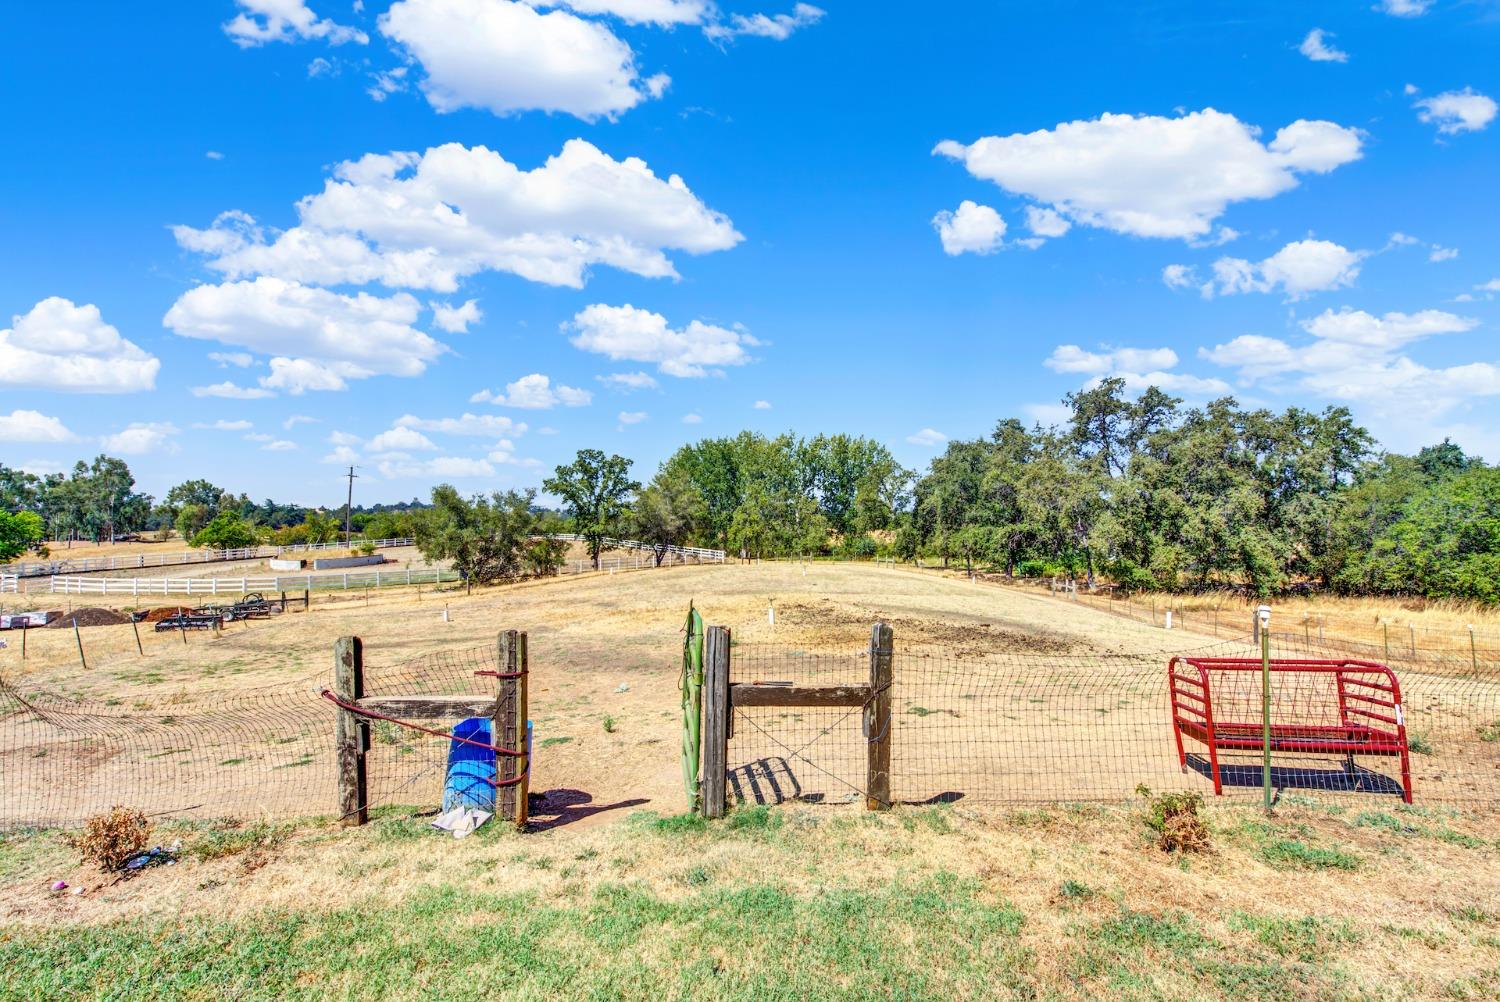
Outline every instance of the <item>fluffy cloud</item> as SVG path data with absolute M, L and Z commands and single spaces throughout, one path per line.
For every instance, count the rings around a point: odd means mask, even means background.
M 16 409 L 8 415 L 0 414 L 0 441 L 33 443 L 42 442 L 68 442 L 77 438 L 57 418 L 45 415 L 37 411 Z
M 613 16 L 631 24 L 649 24 L 660 26 L 701 23 L 712 10 L 712 5 L 706 0 L 560 0 L 551 4 L 537 0 L 532 0 L 533 7 L 564 6 L 580 14 Z
M 617 360 L 657 363 L 660 372 L 677 377 L 702 377 L 713 368 L 746 364 L 752 359 L 746 349 L 760 343 L 738 325 L 731 329 L 694 321 L 681 329 L 670 328 L 664 316 L 628 304 L 618 307 L 596 304 L 583 309 L 564 328 L 576 331 L 571 341 L 578 348 Z
M 180 432 L 171 422 L 133 422 L 119 432 L 101 437 L 101 443 L 107 452 L 123 455 L 142 455 L 161 452 L 175 453 L 179 448 L 172 439 Z
M 1418 110 L 1418 116 L 1421 121 L 1436 125 L 1442 135 L 1484 130 L 1495 118 L 1499 109 L 1495 100 L 1466 86 L 1462 91 L 1452 91 L 1416 101 L 1414 105 Z
M 772 405 L 769 401 L 761 399 L 763 400 L 756 400 L 752 406 L 756 410 L 768 410 L 772 409 Z
M 526 172 L 488 148 L 449 144 L 418 153 L 373 154 L 335 167 L 323 190 L 298 202 L 299 226 L 270 237 L 246 213 L 224 212 L 207 230 L 178 225 L 172 230 L 181 247 L 206 255 L 208 266 L 232 279 L 264 274 L 293 281 L 326 284 L 379 282 L 391 287 L 453 292 L 462 278 L 488 270 L 508 272 L 545 284 L 582 288 L 588 268 L 600 263 L 645 277 L 678 277 L 667 250 L 698 254 L 727 249 L 743 240 L 728 218 L 704 205 L 676 174 L 662 179 L 637 157 L 616 161 L 585 140 L 574 139 L 542 165 Z
M 297 393 L 307 391 L 344 389 L 348 380 L 378 375 L 417 376 L 446 349 L 440 343 L 412 326 L 421 310 L 417 300 L 405 292 L 386 298 L 361 292 L 352 297 L 275 278 L 262 277 L 254 280 L 199 286 L 183 294 L 164 317 L 164 325 L 181 336 L 213 340 L 277 356 L 270 360 L 271 375 L 260 380 L 262 388 Z
M 359 454 L 348 445 L 338 445 L 331 452 L 322 457 L 319 462 L 333 464 L 348 465 L 356 463 L 360 458 Z
M 210 352 L 207 357 L 218 364 L 220 368 L 234 367 L 243 368 L 251 366 L 254 362 L 254 358 L 251 354 L 243 352 Z
M 569 407 L 585 406 L 592 401 L 592 392 L 563 385 L 552 386 L 548 376 L 538 373 L 534 373 L 507 384 L 503 393 L 494 393 L 485 389 L 471 396 L 470 402 L 489 402 L 497 405 L 525 409 L 549 409 L 560 404 Z
M 1380 10 L 1390 15 L 1400 17 L 1417 17 L 1425 14 L 1435 0 L 1381 0 L 1374 9 Z
M 379 20 L 380 31 L 422 67 L 426 75 L 420 86 L 431 105 L 440 113 L 471 107 L 506 115 L 529 110 L 560 111 L 585 119 L 612 118 L 651 97 L 659 96 L 668 81 L 663 74 L 643 80 L 638 73 L 632 48 L 601 22 L 580 18 L 565 10 L 539 11 L 526 3 L 509 0 L 398 0 Z
M 906 441 L 911 444 L 927 447 L 934 447 L 942 445 L 948 441 L 948 436 L 932 428 L 925 428 L 906 437 Z
M 943 210 L 933 217 L 932 222 L 938 233 L 945 253 L 953 257 L 968 252 L 988 254 L 1000 248 L 1007 228 L 1005 222 L 993 208 L 965 199 L 956 211 Z
M 627 412 L 623 411 L 618 414 L 618 420 L 622 426 L 632 425 L 644 422 L 648 417 L 648 413 L 639 411 L 633 412 Z
M 1310 294 L 1349 286 L 1358 278 L 1361 263 L 1368 254 L 1361 251 L 1353 251 L 1330 241 L 1308 239 L 1287 244 L 1273 255 L 1259 262 L 1225 256 L 1213 262 L 1213 276 L 1198 288 L 1204 297 L 1255 292 L 1265 293 L 1280 290 L 1291 300 L 1299 300 Z M 1192 269 L 1182 265 L 1172 265 L 1163 270 L 1163 279 L 1170 287 L 1179 288 L 1194 284 L 1196 280 Z
M 64 298 L 50 297 L 39 302 L 26 314 L 13 316 L 11 329 L 0 329 L 0 386 L 27 387 L 67 392 L 122 393 L 153 389 L 161 361 L 122 337 L 116 328 L 104 321 L 96 305 L 79 306 Z
M 1090 352 L 1076 345 L 1059 345 L 1043 363 L 1046 367 L 1060 373 L 1083 374 L 1091 377 L 1086 385 L 1094 385 L 1106 377 L 1122 378 L 1130 390 L 1139 391 L 1153 385 L 1167 392 L 1178 392 L 1194 396 L 1212 396 L 1229 392 L 1229 386 L 1221 380 L 1167 371 L 1179 363 L 1179 356 L 1171 348 L 1117 348 L 1099 352 Z
M 711 39 L 722 42 L 741 36 L 752 36 L 784 41 L 796 30 L 816 23 L 826 14 L 822 9 L 806 3 L 797 3 L 791 13 L 772 15 L 760 13 L 749 15 L 733 15 L 727 22 L 706 26 L 703 33 Z
M 1320 28 L 1313 28 L 1299 45 L 1299 51 L 1310 60 L 1320 62 L 1336 62 L 1343 63 L 1348 61 L 1348 54 L 1341 50 L 1328 44 L 1328 39 L 1334 37 Z
M 362 31 L 319 17 L 301 0 L 236 0 L 242 11 L 222 27 L 235 44 L 245 49 L 270 43 L 317 39 L 336 45 L 352 42 L 365 45 L 369 37 Z
M 697 425 L 702 423 L 703 419 L 701 415 L 696 413 L 687 413 L 681 419 L 681 423 L 688 425 Z
M 495 437 L 524 434 L 527 429 L 527 424 L 516 422 L 505 416 L 464 414 L 460 417 L 426 419 L 408 414 L 397 419 L 393 424 L 397 427 L 453 435 Z M 333 444 L 355 444 L 348 440 Z
M 274 440 L 262 446 L 262 449 L 266 451 L 290 451 L 295 450 L 299 447 L 294 442 L 287 440 Z
M 1292 386 L 1326 398 L 1364 402 L 1379 413 L 1440 415 L 1468 397 L 1500 395 L 1500 367 L 1480 362 L 1438 369 L 1427 368 L 1401 353 L 1406 347 L 1436 335 L 1462 333 L 1477 327 L 1477 321 L 1438 310 L 1426 310 L 1411 314 L 1393 312 L 1380 316 L 1346 308 L 1339 311 L 1328 310 L 1300 324 L 1313 339 L 1304 345 L 1258 335 L 1244 335 L 1199 353 L 1208 360 L 1236 370 L 1246 385 L 1270 380 L 1274 386 L 1290 380 Z
M 191 394 L 196 397 L 212 397 L 228 399 L 262 399 L 275 396 L 274 392 L 268 389 L 253 387 L 242 387 L 226 380 L 225 382 L 203 386 L 191 387 Z
M 433 442 L 416 430 L 408 426 L 397 425 L 371 439 L 367 447 L 370 452 L 385 453 L 414 450 L 436 451 L 438 447 Z
M 479 322 L 483 316 L 476 299 L 470 299 L 457 308 L 445 303 L 433 303 L 429 304 L 433 314 L 433 322 L 440 329 L 449 333 L 466 333 L 470 325 Z
M 382 477 L 388 479 L 426 479 L 439 478 L 468 479 L 493 477 L 495 473 L 493 466 L 487 460 L 448 456 L 434 458 L 426 461 L 390 460 L 380 462 L 377 468 Z
M 613 388 L 628 392 L 636 390 L 651 389 L 657 388 L 659 384 L 652 376 L 644 372 L 618 373 L 595 377 L 601 382 Z
M 1107 113 L 1097 119 L 1062 123 L 1053 129 L 1006 136 L 988 136 L 968 145 L 945 139 L 933 151 L 962 161 L 971 174 L 1050 208 L 1073 222 L 1139 237 L 1203 238 L 1232 202 L 1272 197 L 1297 186 L 1299 173 L 1326 173 L 1361 156 L 1360 133 L 1331 122 L 1299 120 L 1279 130 L 1267 145 L 1258 140 L 1256 130 L 1231 115 L 1208 109 L 1174 118 Z
M 210 423 L 195 423 L 192 428 L 204 430 L 213 430 L 233 432 L 250 430 L 253 426 L 252 422 L 245 420 L 230 420 L 220 419 Z
M 1045 238 L 1060 237 L 1066 234 L 1071 228 L 1071 223 L 1054 210 L 1028 205 L 1025 210 L 1027 227 L 1036 236 Z

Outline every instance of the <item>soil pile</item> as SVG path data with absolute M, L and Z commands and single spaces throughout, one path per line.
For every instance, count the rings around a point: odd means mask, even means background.
M 59 618 L 48 624 L 47 629 L 72 629 L 75 621 L 79 627 L 127 624 L 131 618 L 126 614 L 114 610 L 95 607 L 85 607 L 66 613 Z
M 148 610 L 141 621 L 147 623 L 156 623 L 190 611 L 187 607 L 159 607 Z

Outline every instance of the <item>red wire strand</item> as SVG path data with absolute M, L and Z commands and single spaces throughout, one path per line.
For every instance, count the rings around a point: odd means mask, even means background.
M 321 696 L 343 709 L 361 716 L 390 722 L 413 730 L 491 751 L 497 755 L 512 757 L 526 757 L 526 752 L 507 748 L 456 736 L 450 732 L 445 732 L 379 713 L 342 700 L 331 691 L 324 688 Z M 506 782 L 496 785 L 508 785 Z

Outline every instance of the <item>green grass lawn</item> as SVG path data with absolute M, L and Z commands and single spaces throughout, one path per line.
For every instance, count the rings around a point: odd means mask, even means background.
M 1268 822 L 1240 811 L 1211 816 L 1216 848 L 1211 854 L 1183 858 L 1156 850 L 1138 809 L 1036 810 L 990 818 L 940 807 L 872 815 L 851 811 L 746 809 L 721 822 L 642 814 L 623 824 L 536 836 L 492 828 L 460 844 L 395 814 L 350 833 L 318 825 L 186 830 L 184 867 L 214 867 L 216 894 L 256 894 L 316 867 L 317 887 L 258 906 L 216 910 L 211 895 L 150 904 L 147 873 L 133 892 L 144 897 L 148 918 L 123 913 L 91 922 L 28 922 L 0 928 L 0 999 L 572 999 L 939 999 L 1070 998 L 1287 1000 L 1397 997 L 1500 998 L 1500 911 L 1481 901 L 1496 875 L 1496 844 L 1420 838 L 1420 825 L 1313 814 Z M 1438 880 L 1430 910 L 1389 915 L 1366 888 L 1403 895 L 1421 884 L 1388 886 L 1413 867 L 1405 854 L 1426 848 L 1472 864 Z M 0 882 L 30 879 L 65 855 L 55 834 L 25 833 L 0 841 Z M 246 852 L 291 854 L 248 872 L 224 869 Z M 1327 892 L 1349 880 L 1345 898 Z

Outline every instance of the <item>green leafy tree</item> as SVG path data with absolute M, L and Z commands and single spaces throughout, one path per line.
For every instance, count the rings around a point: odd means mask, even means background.
M 606 456 L 599 449 L 579 450 L 573 463 L 556 467 L 556 475 L 543 481 L 544 488 L 561 499 L 578 535 L 584 538 L 589 548 L 594 568 L 598 569 L 603 540 L 616 532 L 635 492 L 640 490 L 640 485 L 629 478 L 630 460 L 617 455 Z
M 336 541 L 340 535 L 340 522 L 331 514 L 310 509 L 306 513 L 302 524 L 305 530 L 306 543 L 314 544 L 326 544 Z
M 45 526 L 40 516 L 33 512 L 25 511 L 13 513 L 0 511 L 0 560 L 11 560 L 41 543 L 45 534 Z
M 535 492 L 495 492 L 487 498 L 481 495 L 465 498 L 449 484 L 433 488 L 430 508 L 424 511 L 416 526 L 416 546 L 429 561 L 449 560 L 472 592 L 473 585 L 520 576 L 525 569 L 537 517 L 531 510 Z
M 253 546 L 259 541 L 254 528 L 233 511 L 221 511 L 190 539 L 193 547 L 219 550 L 247 548 Z
M 691 536 L 704 508 L 702 497 L 692 483 L 679 473 L 663 470 L 637 497 L 631 513 L 630 532 L 635 539 L 652 544 L 656 565 L 660 565 L 672 546 L 683 546 Z

